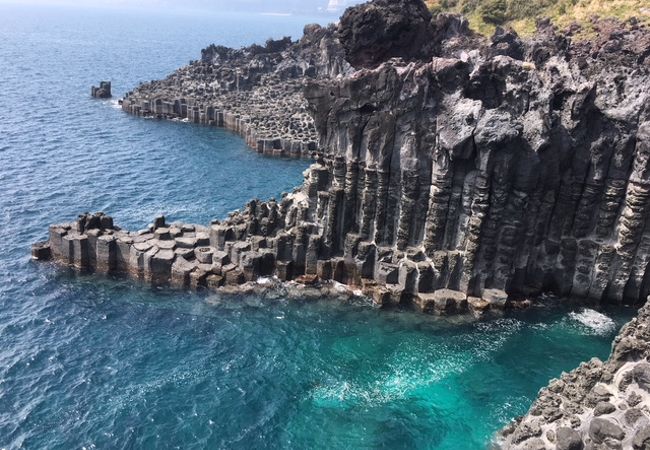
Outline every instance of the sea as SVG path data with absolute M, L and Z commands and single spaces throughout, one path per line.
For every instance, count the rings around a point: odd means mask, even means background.
M 200 55 L 200 49 L 212 43 L 238 47 L 287 35 L 298 38 L 305 23 L 330 21 L 328 17 L 186 12 L 42 5 L 0 4 L 0 449 L 428 449 L 465 450 L 489 448 L 497 430 L 529 409 L 540 387 L 591 357 L 607 358 L 615 333 L 634 313 L 627 309 L 594 310 L 580 306 L 558 307 L 557 302 L 542 302 L 538 308 L 478 321 L 461 318 L 438 318 L 401 310 L 381 311 L 362 301 L 263 299 L 252 296 L 223 298 L 211 294 L 155 289 L 127 280 L 77 275 L 49 264 L 30 261 L 30 243 L 47 238 L 48 224 L 70 221 L 84 211 L 103 211 L 113 216 L 117 224 L 132 229 L 143 229 L 156 215 L 165 214 L 167 219 L 205 224 L 243 206 L 248 199 L 277 197 L 301 184 L 308 161 L 265 157 L 250 150 L 238 136 L 222 129 L 138 118 L 122 113 L 115 100 L 91 100 L 90 85 L 111 79 L 116 99 L 143 81 L 161 78 Z

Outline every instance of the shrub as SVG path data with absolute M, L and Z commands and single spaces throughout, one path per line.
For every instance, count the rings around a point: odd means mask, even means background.
M 507 15 L 508 19 L 523 19 L 537 16 L 546 8 L 557 2 L 554 0 L 508 0 L 507 9 Z
M 460 7 L 460 11 L 464 14 L 469 14 L 476 10 L 478 8 L 480 4 L 479 0 L 461 0 Z
M 505 0 L 487 0 L 480 5 L 479 9 L 479 13 L 481 17 L 485 22 L 496 25 L 500 25 L 504 23 L 508 18 L 507 11 L 507 5 Z

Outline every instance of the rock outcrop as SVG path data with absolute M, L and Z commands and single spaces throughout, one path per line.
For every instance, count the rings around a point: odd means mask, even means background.
M 335 297 L 350 298 L 359 297 L 359 292 L 334 282 L 307 275 L 293 276 L 291 245 L 284 236 L 267 239 L 261 236 L 247 242 L 231 240 L 218 225 L 209 227 L 179 223 L 168 224 L 163 217 L 158 217 L 146 228 L 133 233 L 114 225 L 112 217 L 101 212 L 94 214 L 84 213 L 72 222 L 49 226 L 49 241 L 32 244 L 32 258 L 41 261 L 53 260 L 83 273 L 125 276 L 144 283 L 158 286 L 162 285 L 180 289 L 206 289 L 228 293 L 250 293 L 280 295 L 290 298 Z
M 433 56 L 436 39 L 435 29 L 431 26 L 432 16 L 425 4 L 420 0 L 394 2 L 369 2 L 354 8 L 349 8 L 341 18 L 337 33 L 339 40 L 343 45 L 347 59 L 354 67 L 375 67 L 392 57 L 399 57 L 403 59 L 423 59 Z
M 549 449 L 568 450 L 591 449 L 629 449 L 640 450 L 650 448 L 650 301 L 639 312 L 637 317 L 625 325 L 613 343 L 611 355 L 607 361 L 603 362 L 596 358 L 582 364 L 576 369 L 553 380 L 542 390 L 527 415 L 503 430 L 496 445 L 504 449 Z
M 127 274 L 150 283 L 199 288 L 237 287 L 268 276 L 314 285 L 334 280 L 362 293 L 381 306 L 407 305 L 438 314 L 499 309 L 544 292 L 605 302 L 639 304 L 650 295 L 650 30 L 633 22 L 603 27 L 597 41 L 575 43 L 543 21 L 534 37 L 523 41 L 512 31 L 499 29 L 489 41 L 471 33 L 464 18 L 448 14 L 431 18 L 419 0 L 378 0 L 348 9 L 337 27 L 308 26 L 297 44 L 285 39 L 239 50 L 211 46 L 203 51 L 202 58 L 168 77 L 139 87 L 121 102 L 129 113 L 225 126 L 243 135 L 251 146 L 267 154 L 313 155 L 317 161 L 306 171 L 304 184 L 278 201 L 252 201 L 243 209 L 205 227 L 178 224 L 169 226 L 162 219 L 136 234 L 119 229 L 104 215 L 83 215 L 74 223 L 51 227 L 49 241 L 33 245 L 35 259 L 53 259 L 81 270 Z M 527 416 L 503 433 L 503 448 L 650 448 L 648 403 L 650 306 L 619 335 L 608 362 L 592 361 L 548 385 Z
M 424 310 L 445 313 L 465 310 L 471 305 L 486 304 L 494 308 L 544 292 L 618 303 L 640 303 L 650 292 L 649 162 L 650 158 L 649 72 L 650 32 L 635 25 L 614 29 L 594 43 L 575 44 L 544 22 L 531 40 L 521 40 L 513 31 L 499 30 L 489 42 L 473 34 L 462 17 L 442 14 L 432 20 L 417 0 L 377 0 L 346 10 L 337 29 L 308 26 L 298 44 L 285 39 L 241 50 L 208 47 L 200 60 L 161 81 L 143 85 L 122 102 L 127 111 L 173 117 L 191 116 L 194 121 L 229 124 L 262 152 L 303 154 L 312 151 L 319 159 L 305 174 L 305 184 L 279 202 L 254 202 L 222 222 L 215 222 L 213 251 L 224 251 L 227 245 L 255 249 L 260 240 L 274 251 L 275 265 L 269 270 L 284 279 L 307 275 L 357 286 L 381 305 L 414 304 Z M 427 43 L 396 58 L 406 41 Z M 282 86 L 292 91 L 274 92 L 270 86 Z
M 101 81 L 99 87 L 95 86 L 91 86 L 91 95 L 93 98 L 106 99 L 112 97 L 111 88 L 111 81 Z
M 639 302 L 648 295 L 648 208 L 649 90 L 648 29 L 621 29 L 599 48 L 573 46 L 551 28 L 543 26 L 531 41 L 523 41 L 511 32 L 499 31 L 491 43 L 473 50 L 462 48 L 476 37 L 448 33 L 439 46 L 437 55 L 422 61 L 398 58 L 378 62 L 374 57 L 385 50 L 385 38 L 376 32 L 378 54 L 368 36 L 356 38 L 353 27 L 338 33 L 342 46 L 370 56 L 346 57 L 358 70 L 348 77 L 308 81 L 305 93 L 319 133 L 329 177 L 323 190 L 317 189 L 316 223 L 320 225 L 323 252 L 353 262 L 359 248 L 369 249 L 377 263 L 371 277 L 382 285 L 388 285 L 380 274 L 394 269 L 398 274 L 397 291 L 425 305 L 436 290 L 447 288 L 471 296 L 489 298 L 496 289 L 500 296 L 525 297 L 545 291 L 614 302 Z M 367 20 L 364 12 L 392 2 L 379 1 L 347 11 L 340 25 Z M 464 30 L 464 26 L 439 26 L 430 28 Z M 447 15 L 447 22 L 463 20 Z
M 307 78 L 334 77 L 349 71 L 350 67 L 343 57 L 343 50 L 335 39 L 333 27 L 325 28 L 318 25 L 306 25 L 301 41 L 293 42 L 288 38 L 277 40 L 269 39 L 265 46 L 255 45 L 238 50 L 212 45 L 202 51 L 202 58 L 178 70 L 165 79 L 143 84 L 120 100 L 123 110 L 134 115 L 180 120 L 224 127 L 241 135 L 249 146 L 261 153 L 280 156 L 311 157 L 317 152 L 317 134 L 311 117 L 307 112 L 302 89 L 303 80 Z

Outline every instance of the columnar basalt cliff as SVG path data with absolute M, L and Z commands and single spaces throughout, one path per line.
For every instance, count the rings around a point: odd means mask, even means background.
M 142 232 L 120 231 L 105 214 L 81 216 L 75 223 L 52 226 L 48 242 L 33 245 L 34 258 L 55 260 L 89 272 L 124 273 L 147 282 L 193 288 L 249 285 L 262 277 L 330 287 L 336 281 L 384 306 L 407 305 L 438 314 L 496 309 L 524 302 L 542 292 L 606 302 L 640 304 L 650 295 L 650 31 L 634 22 L 604 25 L 597 41 L 575 42 L 543 21 L 535 35 L 524 41 L 511 31 L 500 30 L 488 41 L 471 32 L 464 17 L 448 15 L 431 16 L 421 0 L 376 0 L 347 10 L 337 27 L 309 26 L 298 44 L 284 40 L 236 51 L 214 46 L 204 50 L 202 59 L 160 81 L 145 84 L 122 100 L 127 112 L 226 126 L 242 134 L 257 151 L 272 154 L 314 155 L 317 161 L 306 171 L 304 184 L 278 201 L 252 201 L 243 209 L 205 227 L 166 223 L 161 218 Z M 504 448 L 602 448 L 606 445 L 647 448 L 646 437 L 610 426 L 629 405 L 630 411 L 646 403 L 647 306 L 617 341 L 609 363 L 591 362 L 547 388 L 527 417 L 507 433 L 503 441 Z M 636 415 L 647 426 L 647 411 Z M 593 419 L 602 412 L 613 419 Z M 628 337 L 636 340 L 631 354 Z
M 265 46 L 254 45 L 238 50 L 212 45 L 202 51 L 202 58 L 178 70 L 165 79 L 143 84 L 120 100 L 124 111 L 137 115 L 180 120 L 224 127 L 241 135 L 252 148 L 261 153 L 280 156 L 311 157 L 317 150 L 317 136 L 311 116 L 306 112 L 306 105 L 302 92 L 302 82 L 305 78 L 332 77 L 348 72 L 351 68 L 344 59 L 342 50 L 334 38 L 334 27 L 324 28 L 318 25 L 307 25 L 301 40 L 293 43 L 289 37 L 278 40 L 269 39 Z
M 142 86 L 122 103 L 125 108 L 142 112 L 140 104 L 149 102 L 149 112 L 169 116 L 192 114 L 201 121 L 236 118 L 234 128 L 243 127 L 259 149 L 267 150 L 267 141 L 258 134 L 264 129 L 263 116 L 277 125 L 279 113 L 296 118 L 296 108 L 310 111 L 319 140 L 318 160 L 306 173 L 305 184 L 280 202 L 251 202 L 247 208 L 212 226 L 214 252 L 232 246 L 254 252 L 266 247 L 275 254 L 270 272 L 286 279 L 308 274 L 360 287 L 379 304 L 414 304 L 423 309 L 442 313 L 502 306 L 507 302 L 547 292 L 602 301 L 640 303 L 650 292 L 650 232 L 648 224 L 650 121 L 648 108 L 650 32 L 633 24 L 612 28 L 599 42 L 575 44 L 543 22 L 534 38 L 525 41 L 502 29 L 487 43 L 470 31 L 464 18 L 447 14 L 433 18 L 420 0 L 378 0 L 347 10 L 336 29 L 310 26 L 300 42 L 268 41 L 267 46 L 236 51 L 213 46 L 203 51 L 203 59 L 163 80 Z M 251 112 L 253 99 L 263 99 L 270 79 L 295 87 L 293 104 L 230 117 L 214 102 Z M 170 101 L 180 93 L 190 98 Z
M 471 38 L 457 18 L 439 17 L 429 33 L 455 34 L 412 62 L 401 59 L 384 60 L 382 55 L 400 53 L 387 51 L 380 32 L 382 26 L 369 30 L 367 24 L 380 3 L 375 2 L 348 12 L 341 20 L 340 38 L 351 62 L 359 64 L 356 73 L 343 79 L 309 82 L 306 93 L 331 168 L 331 180 L 319 200 L 328 205 L 323 221 L 325 247 L 334 255 L 360 244 L 371 245 L 380 262 L 374 277 L 391 263 L 399 273 L 402 289 L 424 303 L 436 289 L 447 288 L 477 297 L 496 290 L 518 297 L 546 291 L 598 300 L 638 302 L 648 296 L 648 193 L 648 156 L 650 149 L 648 31 L 622 31 L 599 48 L 584 49 L 570 44 L 550 28 L 542 28 L 534 39 L 526 43 L 503 31 L 493 38 L 491 45 L 469 52 L 463 49 Z M 367 36 L 355 35 L 355 20 Z

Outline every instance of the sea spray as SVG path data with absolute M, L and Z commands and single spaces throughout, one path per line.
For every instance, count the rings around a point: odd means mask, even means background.
M 590 333 L 600 335 L 608 335 L 615 331 L 617 326 L 615 321 L 601 312 L 588 308 L 583 308 L 577 312 L 570 312 L 568 315 L 572 320 L 581 324 L 584 330 Z

